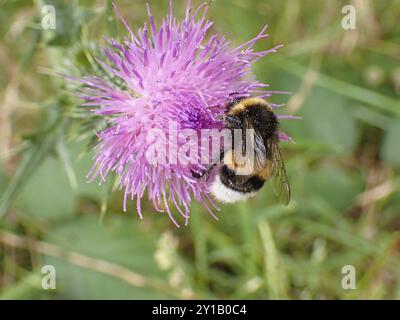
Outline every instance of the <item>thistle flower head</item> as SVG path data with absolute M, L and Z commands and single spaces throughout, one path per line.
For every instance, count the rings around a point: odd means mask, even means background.
M 98 77 L 90 76 L 79 80 L 84 84 L 82 99 L 86 100 L 85 106 L 93 106 L 92 112 L 107 119 L 109 124 L 108 129 L 97 133 L 99 138 L 93 167 L 89 174 L 91 180 L 99 177 L 100 183 L 105 181 L 108 174 L 114 172 L 118 175 L 120 188 L 125 190 L 124 209 L 129 199 L 135 200 L 138 215 L 142 218 L 141 199 L 147 196 L 157 211 L 166 212 L 177 226 L 178 224 L 173 213 L 177 211 L 183 216 L 187 225 L 189 217 L 189 206 L 193 198 L 203 204 L 211 214 L 215 207 L 207 192 L 203 182 L 193 178 L 191 171 L 200 165 L 192 164 L 184 165 L 180 163 L 150 164 L 145 154 L 157 141 L 148 138 L 148 134 L 151 129 L 157 129 L 165 132 L 167 136 L 171 121 L 175 123 L 178 131 L 185 129 L 200 130 L 206 128 L 221 128 L 218 116 L 224 112 L 226 103 L 236 96 L 252 96 L 267 97 L 278 92 L 268 91 L 264 88 L 269 85 L 257 81 L 252 72 L 252 64 L 269 53 L 275 52 L 278 47 L 259 52 L 252 50 L 256 42 L 266 37 L 265 28 L 254 38 L 244 44 L 235 47 L 222 35 L 209 32 L 213 23 L 206 18 L 208 6 L 203 4 L 192 12 L 189 1 L 184 19 L 180 22 L 173 16 L 171 0 L 169 14 L 157 28 L 148 5 L 147 9 L 149 21 L 135 33 L 131 29 L 116 7 L 116 12 L 127 30 L 127 37 L 121 42 L 107 38 L 107 47 L 104 51 L 108 61 L 98 61 L 111 76 L 119 78 L 124 83 L 124 89 L 118 88 L 109 81 Z M 168 155 L 173 156 L 175 151 L 169 148 Z

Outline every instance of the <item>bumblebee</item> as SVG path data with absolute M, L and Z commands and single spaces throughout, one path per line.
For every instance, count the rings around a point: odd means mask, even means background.
M 211 172 L 215 172 L 214 178 L 209 187 L 209 192 L 216 200 L 226 203 L 232 203 L 245 200 L 257 194 L 267 180 L 272 179 L 274 188 L 281 203 L 287 205 L 290 200 L 290 188 L 282 155 L 278 144 L 279 140 L 278 136 L 279 122 L 270 105 L 264 99 L 252 97 L 237 99 L 227 104 L 226 111 L 222 118 L 225 128 L 230 130 L 233 142 L 232 147 L 220 153 L 220 164 L 212 164 L 200 173 L 194 174 L 197 178 L 208 179 Z M 238 128 L 242 134 L 238 137 L 234 133 Z M 245 132 L 251 132 L 251 139 L 247 139 Z M 248 156 L 248 149 L 253 152 L 252 157 Z

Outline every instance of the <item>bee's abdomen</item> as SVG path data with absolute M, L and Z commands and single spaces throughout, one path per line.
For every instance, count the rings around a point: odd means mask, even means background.
M 222 184 L 231 189 L 243 193 L 250 193 L 255 192 L 262 188 L 264 184 L 265 180 L 260 177 L 261 176 L 255 175 L 235 175 L 235 172 L 229 168 L 225 165 L 223 165 L 220 170 L 220 179 Z
M 223 165 L 214 180 L 210 187 L 209 191 L 215 199 L 221 202 L 226 203 L 234 203 L 240 201 L 244 201 L 256 195 L 258 190 L 262 187 L 264 183 L 263 179 L 257 176 L 241 176 L 235 175 L 234 171 Z

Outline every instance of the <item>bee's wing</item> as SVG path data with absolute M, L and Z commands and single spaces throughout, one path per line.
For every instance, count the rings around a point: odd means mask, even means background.
M 259 170 L 264 167 L 265 167 L 266 161 L 266 149 L 264 141 L 262 137 L 256 128 L 253 127 L 250 121 L 246 116 L 245 118 L 244 125 L 244 129 L 252 129 L 254 133 L 249 136 L 248 139 L 245 136 L 243 139 L 247 144 L 246 148 L 252 148 L 249 150 L 254 150 L 254 155 L 255 165 L 258 170 Z
M 290 187 L 286 172 L 285 166 L 278 143 L 275 139 L 271 139 L 269 146 L 269 151 L 271 154 L 272 164 L 272 169 L 273 183 L 275 191 L 279 199 L 283 204 L 287 205 L 290 200 Z

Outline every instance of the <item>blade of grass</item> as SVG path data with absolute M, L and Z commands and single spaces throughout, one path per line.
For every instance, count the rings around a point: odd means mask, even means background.
M 282 261 L 280 260 L 279 253 L 276 247 L 269 224 L 266 220 L 261 220 L 258 226 L 263 248 L 264 258 L 265 276 L 269 294 L 269 298 L 274 299 L 288 299 L 286 278 L 286 274 L 285 270 L 282 265 Z
M 238 205 L 239 216 L 240 218 L 240 225 L 244 251 L 243 253 L 244 259 L 243 258 L 244 267 L 244 271 L 246 278 L 250 278 L 257 274 L 257 266 L 256 264 L 257 260 L 256 249 L 255 251 L 256 243 L 256 234 L 254 231 L 254 226 L 251 220 L 252 215 L 249 211 L 249 206 L 243 202 Z
M 59 137 L 59 131 L 65 123 L 65 120 L 59 118 L 52 127 L 45 133 L 43 138 L 38 139 L 37 143 L 33 143 L 29 151 L 24 155 L 23 159 L 16 172 L 0 199 L 0 218 L 6 213 L 11 203 L 20 189 L 34 173 L 37 168 L 49 154 Z
M 37 296 L 36 291 L 40 290 L 41 277 L 39 272 L 32 272 L 28 274 L 15 284 L 9 287 L 0 294 L 0 300 L 7 300 L 26 299 L 33 298 Z
M 397 100 L 378 93 L 353 84 L 342 81 L 321 73 L 319 73 L 316 85 L 332 91 L 349 98 L 362 102 L 366 105 L 373 107 L 376 109 L 387 112 L 398 117 L 400 116 L 400 102 Z M 307 71 L 307 68 L 287 58 L 284 63 L 276 64 L 282 69 L 300 78 L 302 78 Z
M 176 297 L 181 298 L 180 294 L 172 289 L 169 284 L 158 278 L 155 278 L 140 274 L 121 265 L 109 261 L 88 256 L 79 252 L 69 250 L 54 244 L 42 241 L 39 241 L 15 234 L 5 230 L 0 230 L 0 243 L 14 248 L 25 249 L 30 247 L 38 253 L 48 256 L 64 260 L 69 263 L 76 266 L 110 276 L 136 287 L 147 287 L 152 288 Z
M 203 222 L 200 215 L 203 213 L 197 210 L 191 213 L 191 220 L 190 225 L 192 233 L 194 243 L 195 257 L 195 263 L 196 269 L 200 277 L 202 284 L 206 284 L 209 278 L 208 258 L 207 245 L 207 240 L 206 233 Z
M 57 142 L 56 146 L 56 150 L 59 157 L 60 158 L 72 189 L 75 192 L 77 192 L 78 188 L 77 178 L 76 177 L 74 169 L 73 169 L 69 153 L 65 145 L 64 139 L 60 138 Z

